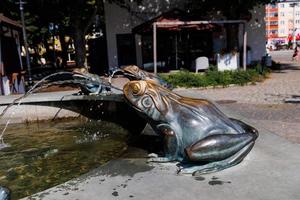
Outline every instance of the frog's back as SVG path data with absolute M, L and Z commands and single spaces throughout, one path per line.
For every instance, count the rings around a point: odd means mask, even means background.
M 208 136 L 218 134 L 235 134 L 243 132 L 243 131 L 239 125 L 235 123 L 223 114 L 215 105 L 210 102 L 206 100 L 200 99 L 191 99 L 183 97 L 178 100 L 179 104 L 173 104 L 172 109 L 172 121 L 176 121 L 180 126 L 175 128 L 179 129 L 176 131 L 182 136 L 182 140 L 186 145 L 190 145 L 193 141 L 202 139 Z

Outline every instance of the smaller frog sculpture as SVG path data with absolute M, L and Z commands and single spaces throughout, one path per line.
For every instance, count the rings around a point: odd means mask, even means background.
M 80 84 L 81 91 L 83 94 L 90 95 L 96 95 L 102 93 L 106 93 L 110 91 L 110 84 L 108 83 L 109 82 L 105 83 L 103 78 L 102 78 L 96 74 L 89 73 L 86 68 L 81 68 L 73 71 L 74 75 L 73 74 L 73 79 L 80 81 L 80 80 L 84 81 L 84 84 Z
M 150 73 L 139 68 L 138 66 L 134 65 L 129 65 L 122 68 L 122 71 L 127 78 L 131 80 L 152 80 L 153 82 L 169 89 L 171 89 L 173 88 L 170 84 L 166 82 L 157 75 L 152 73 Z
M 148 161 L 157 162 L 163 162 L 180 161 L 180 166 L 178 173 L 208 173 L 218 171 L 235 165 L 241 162 L 246 155 L 250 152 L 258 135 L 257 130 L 250 126 L 238 120 L 228 118 L 212 103 L 204 99 L 196 99 L 183 97 L 151 81 L 139 80 L 141 81 L 130 81 L 124 86 L 123 90 L 126 101 L 143 117 L 147 120 L 155 132 L 164 137 L 166 149 L 165 156 L 152 158 Z

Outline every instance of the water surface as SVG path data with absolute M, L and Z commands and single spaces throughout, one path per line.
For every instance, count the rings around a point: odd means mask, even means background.
M 12 198 L 17 199 L 27 196 L 64 182 L 80 175 L 107 162 L 112 159 L 120 156 L 127 148 L 126 142 L 128 133 L 123 129 L 113 123 L 89 121 L 85 119 L 75 119 L 73 120 L 54 122 L 43 122 L 21 125 L 10 125 L 4 136 L 5 142 L 11 146 L 0 151 L 0 185 L 8 187 L 12 190 Z

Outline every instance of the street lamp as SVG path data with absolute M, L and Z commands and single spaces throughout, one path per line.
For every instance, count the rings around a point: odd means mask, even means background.
M 28 74 L 28 85 L 30 88 L 33 84 L 31 70 L 30 62 L 30 58 L 28 48 L 30 46 L 28 46 L 26 30 L 25 24 L 24 13 L 24 9 L 23 5 L 27 3 L 25 2 L 24 2 L 21 0 L 16 4 L 19 4 L 20 14 L 21 14 L 22 28 L 24 44 L 26 56 L 26 62 Z

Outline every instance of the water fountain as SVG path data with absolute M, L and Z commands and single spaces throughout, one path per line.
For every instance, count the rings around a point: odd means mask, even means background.
M 231 119 L 226 116 L 212 103 L 205 99 L 195 99 L 181 96 L 169 90 L 170 86 L 159 78 L 159 77 L 144 71 L 135 66 L 129 66 L 114 71 L 110 77 L 100 77 L 83 71 L 60 73 L 66 75 L 70 75 L 70 79 L 62 81 L 49 81 L 49 78 L 56 76 L 57 74 L 46 77 L 38 83 L 23 97 L 13 102 L 13 104 L 21 104 L 52 106 L 74 111 L 92 119 L 112 121 L 120 125 L 134 134 L 138 134 L 143 130 L 148 122 L 156 134 L 165 140 L 166 152 L 161 156 L 152 154 L 153 157 L 148 160 L 151 162 L 162 162 L 179 161 L 180 165 L 178 169 L 178 173 L 209 173 L 225 169 L 240 163 L 243 159 L 251 150 L 258 135 L 256 129 L 236 119 Z M 64 84 L 79 85 L 82 93 L 64 98 L 58 101 L 41 101 L 27 102 L 23 99 L 35 90 L 55 84 Z M 121 89 L 112 84 L 112 77 L 119 72 L 130 80 Z M 1 115 L 5 113 L 6 109 Z

